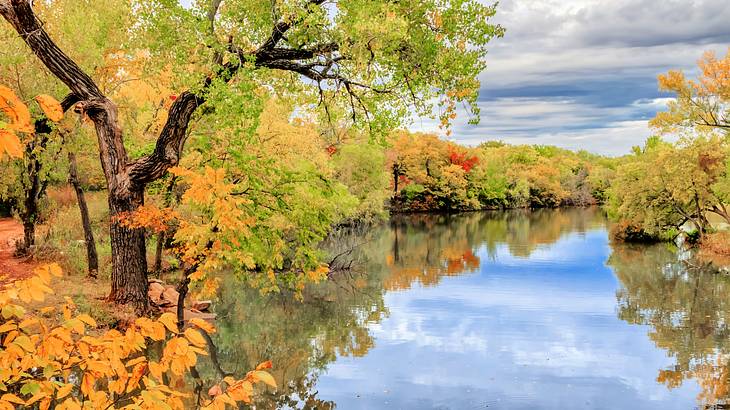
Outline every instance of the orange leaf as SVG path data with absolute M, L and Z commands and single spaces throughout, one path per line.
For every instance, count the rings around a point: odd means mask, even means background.
M 84 396 L 88 396 L 90 393 L 94 391 L 95 379 L 91 374 L 87 372 L 88 373 L 84 373 L 82 380 L 81 387 L 81 391 Z
M 267 372 L 259 370 L 251 372 L 251 377 L 252 381 L 257 382 L 262 382 L 276 388 L 277 386 L 276 382 L 273 377 Z
M 0 85 L 0 111 L 3 111 L 11 120 L 10 128 L 19 132 L 32 133 L 34 132 L 34 128 L 31 123 L 31 116 L 27 107 L 10 88 Z
M 138 363 L 133 369 L 131 378 L 127 383 L 127 393 L 131 392 L 138 387 L 139 381 L 146 372 L 148 368 L 147 363 Z
M 207 341 L 201 334 L 197 329 L 187 328 L 184 333 L 185 336 L 190 342 L 192 344 L 199 347 L 204 347 L 207 345 Z
M 63 117 L 63 110 L 60 104 L 56 99 L 49 95 L 42 94 L 37 96 L 35 98 L 38 103 L 48 119 L 52 121 L 56 122 L 60 121 Z
M 11 158 L 18 158 L 22 157 L 23 153 L 23 148 L 21 142 L 17 136 L 12 132 L 8 130 L 4 129 L 0 129 L 0 158 L 1 160 L 5 154 Z
M 259 370 L 270 369 L 272 368 L 272 363 L 269 359 L 268 361 L 263 362 L 256 366 L 255 370 Z
M 25 404 L 25 401 L 13 394 L 7 393 L 9 394 L 4 394 L 0 399 L 1 400 L 12 403 L 19 404 Z
M 179 333 L 177 325 L 177 319 L 175 315 L 169 312 L 165 312 L 167 313 L 162 314 L 158 320 L 161 323 L 169 330 L 174 333 Z
M 250 397 L 253 393 L 253 387 L 251 383 L 247 381 L 243 381 L 230 386 L 227 390 L 228 395 L 235 401 L 242 401 L 246 403 L 250 403 L 251 401 Z
M 71 383 L 61 386 L 63 387 L 58 388 L 56 396 L 59 400 L 67 396 L 72 390 L 74 386 L 72 383 Z
M 202 319 L 198 318 L 192 318 L 191 320 L 190 318 L 190 323 L 194 325 L 209 334 L 211 334 L 215 332 L 216 331 L 215 327 L 211 324 Z

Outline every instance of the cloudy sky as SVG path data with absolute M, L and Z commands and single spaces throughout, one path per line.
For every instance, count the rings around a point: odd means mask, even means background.
M 467 125 L 465 115 L 459 118 L 454 129 L 454 140 L 471 145 L 487 140 L 499 139 L 513 143 L 553 144 L 569 148 L 618 155 L 628 152 L 632 145 L 641 145 L 650 132 L 646 124 L 656 111 L 662 109 L 668 95 L 657 91 L 656 75 L 677 67 L 693 74 L 696 63 L 706 49 L 724 54 L 730 45 L 730 5 L 727 0 L 501 0 L 496 20 L 507 29 L 506 37 L 494 41 L 488 58 L 489 68 L 481 75 L 482 85 L 480 104 L 482 112 L 480 126 Z M 434 129 L 433 122 L 419 119 L 413 126 L 414 130 L 430 131 Z

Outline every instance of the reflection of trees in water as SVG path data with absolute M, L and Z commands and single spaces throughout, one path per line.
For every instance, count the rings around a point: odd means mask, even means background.
M 575 209 L 495 212 L 480 212 L 450 215 L 432 215 L 426 214 L 400 215 L 392 219 L 390 226 L 378 235 L 389 238 L 381 243 L 389 245 L 389 249 L 380 248 L 381 255 L 386 255 L 386 264 L 390 273 L 385 279 L 384 286 L 387 290 L 397 290 L 408 289 L 415 283 L 427 286 L 437 285 L 443 276 L 454 276 L 475 271 L 481 262 L 476 253 L 483 246 L 489 256 L 495 256 L 500 245 L 504 244 L 513 256 L 528 258 L 539 246 L 557 242 L 563 235 L 574 232 L 582 232 L 605 227 L 605 219 L 600 211 L 595 208 L 573 208 Z
M 680 261 L 672 249 L 666 245 L 640 246 L 614 245 L 613 253 L 608 262 L 623 286 L 617 293 L 619 308 L 618 317 L 630 323 L 651 326 L 649 336 L 656 346 L 666 350 L 675 361 L 675 365 L 668 369 L 660 369 L 657 380 L 670 388 L 678 387 L 685 379 L 696 379 L 702 390 L 698 398 L 703 406 L 725 408 L 730 401 L 730 338 L 730 280 L 706 265 L 694 265 L 694 261 Z
M 368 323 L 378 323 L 386 314 L 382 287 L 377 276 L 370 277 L 354 272 L 340 273 L 329 282 L 305 289 L 303 302 L 294 300 L 292 296 L 283 294 L 263 296 L 255 291 L 244 288 L 233 280 L 226 281 L 220 291 L 221 300 L 216 307 L 219 318 L 216 323 L 219 331 L 215 338 L 219 351 L 220 361 L 225 371 L 243 374 L 261 361 L 272 360 L 274 367 L 271 372 L 280 388 L 261 397 L 256 408 L 263 409 L 290 408 L 313 409 L 330 409 L 335 407 L 333 403 L 319 398 L 315 387 L 319 377 L 330 363 L 340 356 L 364 356 L 374 345 L 374 340 L 367 327 Z M 200 373 L 213 375 L 213 368 L 206 368 Z
M 593 208 L 555 211 L 470 213 L 458 215 L 416 215 L 395 217 L 389 224 L 363 232 L 341 232 L 331 237 L 327 248 L 331 255 L 340 255 L 337 264 L 354 259 L 354 271 L 338 271 L 328 282 L 305 288 L 303 302 L 296 301 L 288 294 L 261 296 L 258 292 L 246 289 L 232 278 L 220 287 L 220 301 L 216 305 L 218 334 L 214 336 L 219 349 L 220 362 L 225 371 L 243 374 L 264 360 L 272 360 L 274 367 L 272 372 L 280 388 L 261 397 L 257 404 L 258 409 L 290 408 L 313 409 L 332 409 L 335 403 L 319 399 L 316 387 L 319 377 L 338 356 L 364 356 L 374 345 L 375 341 L 368 328 L 369 324 L 380 322 L 387 314 L 383 297 L 386 291 L 410 288 L 415 282 L 428 286 L 438 284 L 442 277 L 459 275 L 477 270 L 481 262 L 475 253 L 484 246 L 490 255 L 496 255 L 497 246 L 504 243 L 516 256 L 528 256 L 539 245 L 552 243 L 568 232 L 582 232 L 604 226 L 603 216 Z M 201 374 L 213 381 L 214 368 L 201 364 Z

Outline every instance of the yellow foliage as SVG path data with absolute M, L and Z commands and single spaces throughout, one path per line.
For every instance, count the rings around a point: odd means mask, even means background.
M 186 394 L 167 386 L 165 373 L 180 377 L 188 373 L 197 362 L 199 356 L 208 354 L 203 349 L 207 344 L 201 332 L 214 331 L 213 325 L 195 320 L 196 329 L 188 328 L 180 334 L 174 314 L 166 313 L 158 319 L 138 318 L 124 330 L 109 330 L 97 336 L 86 335 L 87 328 L 97 328 L 94 319 L 85 314 L 74 315 L 75 306 L 69 298 L 62 308 L 62 320 L 57 326 L 48 323 L 46 318 L 31 315 L 18 303 L 42 300 L 53 291 L 49 286 L 53 277 L 61 276 L 61 270 L 55 263 L 37 269 L 34 276 L 26 280 L 17 281 L 0 290 L 0 338 L 3 344 L 0 356 L 0 410 L 37 406 L 41 409 L 117 409 L 184 409 Z M 250 403 L 254 384 L 260 382 L 276 387 L 273 377 L 262 369 L 271 367 L 271 362 L 264 362 L 239 381 L 227 376 L 228 388 L 199 404 L 205 408 L 222 409 L 228 406 L 238 408 L 238 402 Z M 149 343 L 165 341 L 162 355 L 157 362 L 144 356 Z
M 649 123 L 654 127 L 666 132 L 674 132 L 683 127 L 695 127 L 711 129 L 727 127 L 728 123 L 727 110 L 727 103 L 730 99 L 730 49 L 724 57 L 718 58 L 714 52 L 706 52 L 698 62 L 700 73 L 696 80 L 687 79 L 681 71 L 673 70 L 658 76 L 659 90 L 675 93 L 677 97 L 668 103 L 667 112 L 661 112 Z

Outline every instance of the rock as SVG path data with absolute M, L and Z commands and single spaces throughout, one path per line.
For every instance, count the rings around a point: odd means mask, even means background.
M 176 306 L 179 298 L 179 293 L 171 286 L 167 286 L 162 294 L 162 305 L 160 306 L 165 306 L 169 305 Z
M 212 304 L 212 301 L 208 300 L 205 300 L 201 301 L 194 301 L 192 304 L 192 309 L 200 311 L 208 311 L 208 310 Z
M 177 313 L 177 304 L 179 296 L 179 292 L 172 286 L 166 286 L 160 281 L 152 278 L 149 282 L 148 294 L 151 302 L 165 312 Z M 212 320 L 216 318 L 215 314 L 207 312 L 212 305 L 212 301 L 208 300 L 201 301 L 193 301 L 190 309 L 184 309 L 184 319 L 188 320 L 193 318 L 197 318 L 205 320 Z
M 160 304 L 162 295 L 165 290 L 164 286 L 162 284 L 155 282 L 149 284 L 148 294 L 152 302 L 158 305 Z

